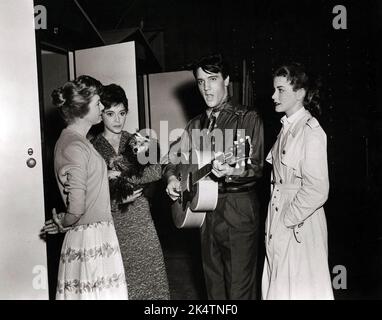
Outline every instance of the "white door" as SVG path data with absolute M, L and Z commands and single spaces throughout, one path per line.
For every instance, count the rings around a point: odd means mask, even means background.
M 44 207 L 40 127 L 34 20 L 34 14 L 33 1 L 25 0 L 18 1 L 10 0 L 0 0 L 0 159 L 0 299 L 48 299 L 48 290 L 46 260 L 46 247 L 45 242 L 39 239 L 39 231 L 45 220 Z M 26 166 L 29 158 L 31 167 Z M 36 163 L 33 167 L 33 159 Z
M 125 90 L 128 100 L 128 114 L 124 129 L 130 132 L 135 132 L 139 127 L 138 109 L 137 86 L 136 66 L 135 43 L 133 42 L 122 43 L 88 49 L 78 50 L 74 52 L 75 73 L 75 77 L 82 75 L 89 75 L 100 81 L 105 85 L 115 83 L 119 85 Z

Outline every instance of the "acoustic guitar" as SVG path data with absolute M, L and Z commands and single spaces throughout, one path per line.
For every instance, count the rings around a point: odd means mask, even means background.
M 201 227 L 205 218 L 206 212 L 213 211 L 216 207 L 218 199 L 218 182 L 210 177 L 212 170 L 212 162 L 216 159 L 223 163 L 227 163 L 231 165 L 235 164 L 237 168 L 241 168 L 242 173 L 245 169 L 245 160 L 249 159 L 249 156 L 238 157 L 234 155 L 233 151 L 226 153 L 213 153 L 210 151 L 205 152 L 196 150 L 193 150 L 189 155 L 182 153 L 180 161 L 175 174 L 180 183 L 179 197 L 172 205 L 172 215 L 174 223 L 178 228 L 186 228 Z M 236 146 L 248 143 L 250 144 L 250 138 L 247 137 L 239 142 L 235 142 Z

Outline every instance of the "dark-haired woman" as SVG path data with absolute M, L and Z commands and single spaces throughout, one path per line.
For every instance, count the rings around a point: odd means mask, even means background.
M 119 179 L 136 191 L 123 199 L 118 199 L 117 193 L 120 189 L 113 187 L 115 181 L 110 180 L 112 205 L 112 213 L 124 264 L 130 300 L 162 300 L 169 299 L 169 289 L 165 265 L 161 245 L 151 215 L 148 200 L 142 192 L 142 185 L 161 179 L 161 165 L 155 164 L 141 167 L 137 162 L 137 157 L 126 150 L 129 146 L 129 141 L 134 138 L 132 134 L 123 130 L 128 110 L 128 101 L 123 88 L 115 84 L 104 86 L 101 100 L 105 108 L 102 115 L 104 127 L 104 131 L 91 140 L 95 148 L 105 160 L 110 170 L 109 177 L 121 175 L 121 169 L 114 163 L 122 160 L 125 167 L 129 167 L 129 172 Z
M 127 288 L 122 259 L 111 213 L 107 168 L 103 159 L 86 138 L 87 133 L 91 127 L 101 121 L 101 115 L 104 108 L 100 100 L 102 84 L 89 76 L 81 76 L 75 80 L 52 92 L 53 103 L 59 107 L 60 112 L 67 124 L 56 143 L 54 157 L 55 175 L 62 198 L 67 207 L 66 213 L 54 214 L 54 221 L 62 232 L 67 230 L 62 247 L 59 266 L 56 299 L 128 299 Z M 49 229 L 44 230 L 49 233 Z
M 272 193 L 269 205 L 265 231 L 266 256 L 263 273 L 262 284 L 262 299 L 333 299 L 330 274 L 328 264 L 327 229 L 326 220 L 323 206 L 328 197 L 329 187 L 326 144 L 326 135 L 316 118 L 311 114 L 318 114 L 320 110 L 318 103 L 318 89 L 301 64 L 292 64 L 280 67 L 275 73 L 273 82 L 274 88 L 273 99 L 276 111 L 286 113 L 281 120 L 282 127 L 276 141 L 267 157 L 267 161 L 273 165 L 272 176 Z

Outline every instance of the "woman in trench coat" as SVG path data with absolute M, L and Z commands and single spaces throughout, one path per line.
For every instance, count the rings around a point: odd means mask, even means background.
M 316 118 L 311 114 L 319 114 L 318 91 L 305 71 L 303 66 L 297 63 L 280 67 L 274 74 L 274 93 L 272 97 L 274 101 L 276 112 L 282 112 L 286 115 L 281 119 L 282 127 L 276 141 L 266 159 L 273 166 L 272 173 L 272 191 L 269 205 L 265 231 L 266 256 L 262 280 L 262 298 L 266 300 L 277 299 L 299 300 L 306 299 L 333 299 L 333 295 L 328 264 L 327 225 L 323 206 L 328 197 L 329 186 L 326 145 L 326 135 Z

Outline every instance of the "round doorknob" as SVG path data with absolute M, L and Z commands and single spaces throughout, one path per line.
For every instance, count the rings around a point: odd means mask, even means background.
M 36 160 L 33 158 L 29 158 L 26 162 L 28 167 L 31 168 L 35 167 L 36 163 Z

